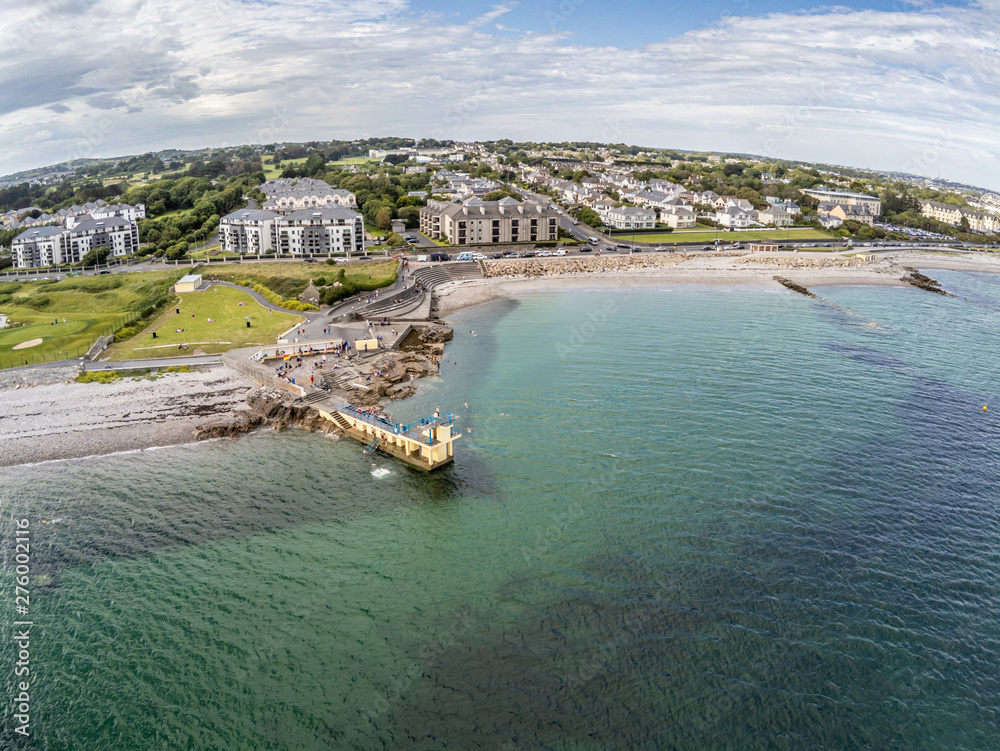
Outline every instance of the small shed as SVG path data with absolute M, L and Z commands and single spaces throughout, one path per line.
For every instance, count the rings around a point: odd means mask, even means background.
M 200 289 L 202 282 L 202 275 L 198 274 L 190 274 L 183 277 L 174 284 L 173 291 L 175 294 L 179 294 L 197 291 Z
M 774 252 L 778 251 L 778 245 L 773 243 L 766 243 L 763 242 L 759 243 L 754 243 L 750 244 L 749 248 L 751 252 Z

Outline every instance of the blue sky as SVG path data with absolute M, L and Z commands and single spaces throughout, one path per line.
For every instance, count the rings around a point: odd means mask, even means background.
M 7 0 L 0 21 L 0 133 L 0 175 L 79 157 L 113 156 L 162 149 L 394 135 L 456 139 L 589 140 L 697 150 L 727 151 L 946 177 L 998 190 L 1000 98 L 1000 0 L 936 3 L 925 0 L 872 0 L 834 5 L 736 0 L 694 3 L 576 0 L 447 3 L 442 0 L 170 0 Z
M 870 0 L 863 2 L 820 3 L 785 0 L 763 3 L 752 0 L 702 0 L 698 2 L 645 2 L 641 0 L 617 0 L 613 3 L 596 0 L 544 0 L 501 3 L 472 0 L 460 3 L 446 0 L 428 0 L 417 4 L 421 10 L 439 13 L 443 19 L 466 22 L 486 14 L 498 4 L 510 7 L 512 11 L 501 20 L 503 25 L 520 32 L 544 33 L 550 29 L 565 32 L 571 35 L 567 43 L 597 46 L 634 47 L 667 39 L 687 32 L 712 26 L 725 17 L 762 17 L 772 14 L 823 12 L 833 7 L 854 10 L 875 10 L 887 12 L 912 12 L 918 4 L 901 0 Z M 952 2 L 947 5 L 960 7 L 968 4 Z M 932 3 L 920 3 L 928 8 Z

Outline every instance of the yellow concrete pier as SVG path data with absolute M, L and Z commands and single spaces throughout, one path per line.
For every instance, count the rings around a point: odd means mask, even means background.
M 454 415 L 437 415 L 423 419 L 409 425 L 403 425 L 381 416 L 375 415 L 347 404 L 331 404 L 327 401 L 313 404 L 323 417 L 338 425 L 348 436 L 366 445 L 366 454 L 376 450 L 385 452 L 417 468 L 432 471 L 454 461 L 454 442 L 462 435 L 455 431 Z

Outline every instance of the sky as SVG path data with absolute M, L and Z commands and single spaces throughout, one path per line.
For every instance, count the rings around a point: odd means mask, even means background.
M 465 140 L 602 141 L 681 149 L 742 153 L 942 177 L 1000 191 L 1000 0 L 863 0 L 827 5 L 799 0 L 706 0 L 700 3 L 576 0 L 506 0 L 501 2 L 417 0 L 6 0 L 0 24 L 0 175 L 81 157 L 119 156 L 161 149 L 388 136 Z

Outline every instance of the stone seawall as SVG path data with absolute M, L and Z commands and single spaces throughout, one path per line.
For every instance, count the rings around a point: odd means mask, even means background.
M 611 255 L 497 260 L 481 261 L 486 278 L 498 278 L 539 277 L 572 274 L 603 273 L 671 267 L 684 263 L 691 257 L 684 254 L 635 254 L 618 256 Z

